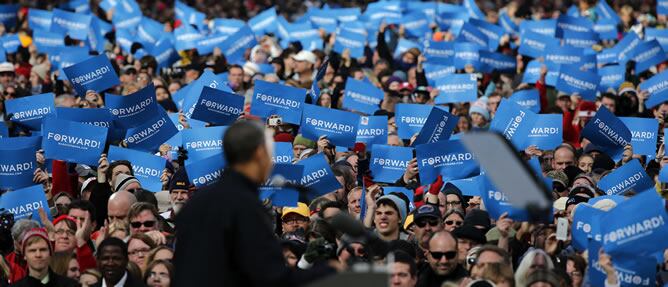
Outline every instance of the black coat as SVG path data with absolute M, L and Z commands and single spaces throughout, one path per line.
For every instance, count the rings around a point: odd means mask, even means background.
M 291 270 L 286 266 L 279 243 L 272 231 L 272 225 L 259 199 L 258 186 L 243 175 L 229 168 L 223 172 L 219 181 L 211 186 L 198 190 L 179 213 L 176 219 L 177 232 L 176 247 L 174 260 L 176 269 L 174 286 L 298 286 L 333 272 L 331 268 L 322 266 L 307 270 Z
M 124 287 L 146 287 L 146 284 L 140 279 L 133 276 L 128 272 L 127 273 L 127 278 L 125 282 Z M 101 287 L 102 285 L 102 280 L 104 280 L 105 279 L 101 279 L 99 282 L 91 286 L 94 287 Z
M 468 273 L 464 267 L 460 264 L 458 264 L 455 270 L 450 274 L 446 276 L 442 276 L 438 275 L 433 271 L 428 263 L 424 262 L 420 268 L 416 285 L 418 287 L 439 287 L 445 282 L 453 282 L 457 283 L 467 276 L 468 276 Z
M 55 273 L 49 268 L 49 282 L 46 284 L 42 284 L 40 280 L 30 276 L 27 276 L 20 280 L 9 286 L 24 287 L 42 286 L 55 287 L 69 287 L 80 286 L 78 282 L 72 279 L 59 275 Z

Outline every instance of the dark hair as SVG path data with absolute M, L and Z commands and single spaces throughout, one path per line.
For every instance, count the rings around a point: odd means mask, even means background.
M 141 189 L 137 190 L 134 194 L 137 200 L 137 202 L 144 202 L 152 204 L 157 207 L 158 206 L 158 202 L 156 197 L 154 193 L 145 189 Z
M 225 133 L 223 141 L 223 148 L 226 160 L 230 166 L 251 161 L 255 152 L 265 144 L 265 140 L 264 127 L 259 122 L 253 121 L 239 121 L 230 126 Z
M 476 258 L 477 258 L 484 252 L 493 252 L 502 257 L 503 262 L 499 262 L 502 264 L 509 265 L 509 267 L 512 263 L 511 257 L 507 251 L 501 248 L 494 245 L 483 245 L 478 249 Z
M 572 254 L 567 257 L 567 260 L 570 260 L 574 262 L 574 268 L 578 271 L 579 271 L 583 274 L 584 274 L 587 264 L 583 257 L 579 255 L 575 254 Z
M 236 68 L 241 69 L 243 73 L 243 67 L 237 64 L 233 64 L 228 67 L 228 71 L 231 71 L 231 69 Z
M 95 206 L 89 201 L 78 199 L 76 199 L 71 202 L 68 206 L 68 213 L 69 215 L 69 210 L 76 209 L 80 209 L 88 212 L 90 216 L 91 223 L 93 223 L 96 218 L 96 213 Z
M 409 272 L 412 278 L 416 277 L 417 273 L 417 266 L 415 262 L 415 259 L 410 256 L 409 254 L 402 250 L 396 250 L 392 253 L 394 253 L 394 262 L 397 263 L 403 263 L 409 265 Z
M 105 173 L 105 175 L 108 181 L 110 181 L 112 177 L 112 173 L 114 168 L 121 165 L 124 165 L 129 168 L 130 172 L 131 173 L 129 174 L 134 176 L 134 172 L 132 168 L 131 162 L 126 160 L 118 160 L 111 163 Z
M 329 208 L 336 208 L 342 210 L 343 210 L 341 205 L 339 202 L 335 201 L 325 201 L 320 207 L 318 214 L 319 217 L 324 219 L 324 211 Z
M 352 167 L 348 162 L 343 161 L 341 162 L 336 162 L 332 167 L 332 171 L 335 176 L 343 177 L 344 181 L 344 188 L 346 192 L 346 197 L 348 192 L 354 188 L 356 184 L 356 180 L 352 174 Z
M 114 237 L 108 237 L 103 240 L 98 247 L 96 251 L 96 259 L 98 259 L 99 260 L 105 247 L 111 246 L 118 247 L 121 249 L 123 255 L 126 260 L 129 258 L 128 255 L 128 248 L 126 243 L 122 240 L 118 238 Z
M 164 265 L 167 270 L 168 270 L 170 279 L 170 282 L 174 282 L 175 271 L 174 266 L 170 261 L 160 259 L 162 260 L 156 260 L 149 263 L 146 269 L 143 279 L 143 280 L 145 284 L 150 277 L 151 275 L 151 269 L 160 264 Z
M 161 228 L 160 223 L 161 223 L 160 219 L 161 217 L 156 206 L 150 203 L 146 202 L 137 202 L 133 204 L 132 205 L 128 212 L 128 214 L 127 219 L 130 223 L 133 218 L 138 216 L 140 213 L 146 210 L 150 211 L 154 216 L 157 224 L 159 224 L 157 229 L 161 230 Z

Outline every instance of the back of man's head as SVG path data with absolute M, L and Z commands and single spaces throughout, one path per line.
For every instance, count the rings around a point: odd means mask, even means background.
M 253 160 L 254 155 L 258 148 L 265 145 L 265 139 L 264 126 L 258 122 L 254 121 L 246 120 L 236 122 L 226 130 L 223 141 L 223 145 L 225 158 L 229 166 L 245 163 Z

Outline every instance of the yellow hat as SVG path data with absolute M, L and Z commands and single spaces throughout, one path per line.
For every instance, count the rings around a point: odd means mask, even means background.
M 404 223 L 404 230 L 408 230 L 409 227 L 413 224 L 414 220 L 414 216 L 412 213 L 408 215 Z
M 285 217 L 287 214 L 291 213 L 295 213 L 301 215 L 305 217 L 310 217 L 310 211 L 307 205 L 304 203 L 299 202 L 297 207 L 284 207 L 282 211 L 282 215 L 281 218 Z

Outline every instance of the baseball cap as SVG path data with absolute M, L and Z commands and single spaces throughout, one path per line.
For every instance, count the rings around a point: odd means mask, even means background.
M 0 63 L 0 73 L 5 72 L 15 72 L 14 67 L 11 63 L 7 62 L 2 62 L 4 63 Z
M 419 219 L 426 218 L 433 218 L 440 219 L 441 217 L 440 210 L 435 206 L 430 204 L 426 204 L 421 206 L 414 212 L 414 221 L 421 220 Z
M 306 61 L 312 64 L 315 64 L 316 62 L 316 56 L 312 52 L 304 50 L 301 51 L 292 57 L 294 58 L 293 59 L 297 61 Z
M 300 215 L 304 217 L 309 217 L 310 215 L 310 211 L 308 207 L 305 203 L 299 202 L 297 207 L 284 207 L 283 209 L 281 218 L 282 218 L 291 213 L 295 213 Z

